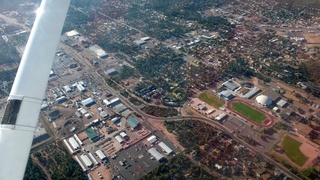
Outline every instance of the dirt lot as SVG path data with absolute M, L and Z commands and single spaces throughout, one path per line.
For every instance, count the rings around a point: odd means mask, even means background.
M 303 34 L 304 37 L 307 41 L 307 46 L 320 46 L 320 36 L 316 34 L 311 34 L 305 33 L 307 34 Z
M 94 170 L 89 172 L 89 173 L 94 180 L 99 179 L 99 174 L 97 173 L 100 173 L 102 175 L 103 179 L 111 179 L 111 172 L 107 169 L 106 168 L 104 165 L 100 165 L 99 167 Z

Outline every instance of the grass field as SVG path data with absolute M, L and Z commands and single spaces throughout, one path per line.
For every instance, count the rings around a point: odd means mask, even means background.
M 300 166 L 303 166 L 304 164 L 308 159 L 308 157 L 303 154 L 300 150 L 299 147 L 300 147 L 302 143 L 296 140 L 289 136 L 286 136 L 282 144 L 282 146 L 285 152 L 286 156 L 290 159 L 295 163 Z
M 239 102 L 233 102 L 232 104 L 232 108 L 243 115 L 247 117 L 251 120 L 259 124 L 263 124 L 262 123 L 267 117 L 267 116 L 260 112 L 243 103 Z
M 204 92 L 199 95 L 199 99 L 200 99 L 208 104 L 213 107 L 218 108 L 219 108 L 223 106 L 225 102 L 212 94 L 208 92 Z

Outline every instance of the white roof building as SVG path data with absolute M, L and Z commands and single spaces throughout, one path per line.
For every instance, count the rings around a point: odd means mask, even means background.
M 128 135 L 124 132 L 121 132 L 120 135 L 122 138 L 126 137 Z
M 223 113 L 219 115 L 215 118 L 217 121 L 219 121 L 226 117 L 227 115 Z
M 151 144 L 152 144 L 157 141 L 157 139 L 155 135 L 153 135 L 151 136 L 146 140 Z
M 93 162 L 96 166 L 98 163 L 98 162 L 94 156 L 93 157 L 92 153 L 89 152 L 88 154 L 90 158 Z
M 160 160 L 164 158 L 165 157 L 154 148 L 152 148 L 147 151 L 158 161 L 162 161 Z
M 85 109 L 81 108 L 77 110 L 82 114 L 83 114 L 83 115 L 88 113 Z
M 71 30 L 73 31 L 66 32 L 66 36 L 70 37 L 79 36 L 80 34 L 75 30 Z
M 81 141 L 77 135 L 78 134 L 74 134 L 75 141 L 76 140 L 80 145 L 81 147 L 83 145 L 82 141 Z
M 80 146 L 79 145 L 73 137 L 70 137 L 68 140 L 70 144 L 74 150 L 80 149 Z
M 66 139 L 63 140 L 63 141 L 65 145 L 69 151 L 70 153 L 74 154 L 74 151 L 68 143 Z
M 71 92 L 72 91 L 70 87 L 67 85 L 62 88 L 64 88 L 66 92 Z
M 78 163 L 81 167 L 84 172 L 86 171 L 86 168 L 85 167 L 77 156 L 74 156 L 74 157 Z
M 281 100 L 277 102 L 277 105 L 281 107 L 285 106 L 287 103 L 288 102 L 282 99 Z
M 272 104 L 272 100 L 267 96 L 265 95 L 261 95 L 257 97 L 256 98 L 257 103 L 258 103 L 264 106 L 268 106 Z
M 98 157 L 102 160 L 103 160 L 107 157 L 106 156 L 103 152 L 102 150 L 97 150 L 96 153 Z
M 121 138 L 122 137 L 118 135 L 116 136 L 115 137 L 115 138 L 120 144 L 124 142 L 125 141 Z
M 94 45 L 96 46 L 91 46 L 89 49 L 95 53 L 98 58 L 102 58 L 107 56 L 107 54 L 104 50 L 99 47 L 100 46 Z
M 81 101 L 81 102 L 83 105 L 88 107 L 89 106 L 90 106 L 96 102 L 90 97 L 86 99 Z
M 165 143 L 161 142 L 160 141 L 159 145 L 166 153 L 167 154 L 169 155 L 170 154 L 173 152 Z
M 85 87 L 82 86 L 84 85 L 78 84 L 76 86 L 79 91 L 82 92 L 86 91 Z
M 92 162 L 87 155 L 83 154 L 80 156 L 81 159 L 87 167 L 90 167 L 94 164 Z
M 109 101 L 105 99 L 104 101 L 103 99 L 103 104 L 104 102 L 107 106 L 112 107 L 119 103 L 121 103 L 121 100 L 118 98 L 114 98 Z

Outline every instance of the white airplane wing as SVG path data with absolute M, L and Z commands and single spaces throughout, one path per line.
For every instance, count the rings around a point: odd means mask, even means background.
M 43 0 L 41 4 L 32 30 L 27 44 L 11 91 L 8 100 L 4 115 L 0 125 L 0 180 L 19 180 L 23 179 L 24 174 L 30 151 L 40 111 L 40 107 L 46 90 L 48 80 L 54 57 L 70 2 L 70 0 Z

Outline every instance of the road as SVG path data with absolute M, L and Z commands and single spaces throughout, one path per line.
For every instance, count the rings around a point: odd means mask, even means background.
M 195 116 L 191 116 L 173 117 L 156 117 L 146 114 L 126 100 L 119 92 L 115 90 L 105 83 L 108 90 L 112 93 L 118 95 L 124 104 L 125 104 L 141 116 L 144 120 L 155 121 L 165 121 L 163 120 L 172 121 L 193 120 L 198 120 L 204 122 L 208 124 L 216 127 L 223 131 L 223 132 L 227 134 L 233 139 L 239 142 L 247 148 L 254 152 L 255 153 L 263 157 L 272 164 L 279 169 L 288 176 L 294 179 L 301 179 L 286 168 L 280 164 L 276 162 L 265 154 L 256 149 L 234 134 L 232 133 L 222 125 L 218 122 L 208 118 Z M 98 72 L 97 75 L 101 76 Z
M 223 126 L 219 123 L 213 120 L 207 118 L 194 116 L 185 116 L 183 117 L 171 117 L 167 118 L 159 117 L 152 117 L 152 120 L 151 119 L 149 120 L 163 121 L 166 119 L 166 121 L 173 121 L 192 120 L 197 120 L 205 122 L 208 124 L 216 127 L 223 131 L 223 132 L 227 134 L 233 139 L 239 142 L 247 148 L 254 152 L 255 153 L 262 156 L 263 157 L 272 164 L 276 167 L 278 168 L 288 176 L 294 179 L 302 179 L 292 173 L 287 169 L 283 166 L 279 164 L 269 157 L 263 153 L 262 153 L 258 150 L 254 148 L 243 140 L 234 134 L 230 132 Z
M 4 20 L 6 23 L 16 25 L 22 27 L 24 30 L 29 31 L 30 31 L 30 28 L 26 26 L 25 25 L 18 22 L 17 21 L 16 19 L 10 18 L 2 14 L 0 14 L 0 18 Z

